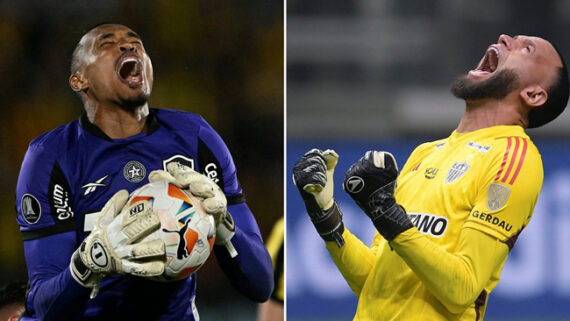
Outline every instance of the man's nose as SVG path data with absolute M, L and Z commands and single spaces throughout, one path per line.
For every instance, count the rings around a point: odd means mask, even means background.
M 120 44 L 120 50 L 124 52 L 125 51 L 135 51 L 137 47 L 130 43 L 125 41 Z
M 514 40 L 513 38 L 507 35 L 503 34 L 499 36 L 498 43 L 501 44 L 505 45 L 506 48 L 510 50 L 513 42 Z

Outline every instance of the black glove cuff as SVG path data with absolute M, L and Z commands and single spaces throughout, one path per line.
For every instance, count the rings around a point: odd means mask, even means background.
M 303 197 L 303 198 L 307 212 L 311 218 L 312 219 L 320 218 L 320 217 L 324 215 L 324 211 L 321 209 L 313 196 L 309 194 L 309 197 Z M 309 193 L 304 192 L 307 194 Z
M 379 232 L 387 241 L 391 241 L 399 234 L 413 227 L 414 226 L 406 212 L 405 209 L 394 201 L 392 206 L 387 208 L 381 206 L 376 208 L 375 209 L 371 216 L 373 224 Z
M 77 250 L 72 256 L 71 263 L 71 269 L 75 276 L 78 281 L 84 286 L 86 286 L 88 279 L 92 276 L 93 272 L 85 265 L 81 259 L 79 254 Z M 86 243 L 82 243 L 81 247 L 83 251 Z
M 335 200 L 333 206 L 329 210 L 325 211 L 319 208 L 319 215 L 311 215 L 311 220 L 320 236 L 326 241 L 331 241 L 336 242 L 339 248 L 343 246 L 345 242 L 342 236 L 344 229 L 344 225 L 342 219 L 342 214 Z

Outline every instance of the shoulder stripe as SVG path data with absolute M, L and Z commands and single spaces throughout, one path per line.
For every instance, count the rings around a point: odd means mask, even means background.
M 495 178 L 495 181 L 499 180 L 500 177 L 503 171 L 507 161 L 511 146 L 512 142 L 512 138 L 508 136 L 507 147 L 504 154 L 502 164 L 501 162 L 501 166 Z
M 520 172 L 525 159 L 526 154 L 528 146 L 528 142 L 526 138 L 516 137 L 507 137 L 507 147 L 504 154 L 501 166 L 495 178 L 495 181 L 499 181 L 503 183 L 507 183 L 511 185 L 514 183 Z M 506 166 L 508 161 L 509 166 Z
M 524 161 L 527 149 L 527 141 L 526 139 L 522 139 L 523 141 L 523 147 L 518 165 L 515 172 L 509 183 L 511 186 L 515 181 L 519 173 L 523 163 L 524 163 Z
M 511 158 L 508 169 L 507 170 L 501 181 L 501 182 L 505 183 L 507 179 L 510 174 L 513 167 L 517 159 L 517 156 L 519 148 L 520 142 L 518 137 L 515 137 L 515 147 L 513 152 Z

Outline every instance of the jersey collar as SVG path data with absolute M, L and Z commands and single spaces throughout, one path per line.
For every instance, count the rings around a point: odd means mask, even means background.
M 114 140 L 107 135 L 98 127 L 94 124 L 90 122 L 85 112 L 79 117 L 79 124 L 84 130 L 93 135 L 108 141 L 112 141 Z M 149 113 L 146 120 L 147 128 L 147 135 L 154 133 L 159 127 L 159 123 L 155 114 L 153 110 L 149 108 Z

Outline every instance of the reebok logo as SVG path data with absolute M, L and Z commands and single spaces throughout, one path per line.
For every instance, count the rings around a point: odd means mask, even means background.
M 90 182 L 80 187 L 83 189 L 85 189 L 84 196 L 86 196 L 94 192 L 99 187 L 103 187 L 108 186 L 104 183 L 102 182 L 109 176 L 108 174 L 103 177 L 100 178 L 94 182 Z

